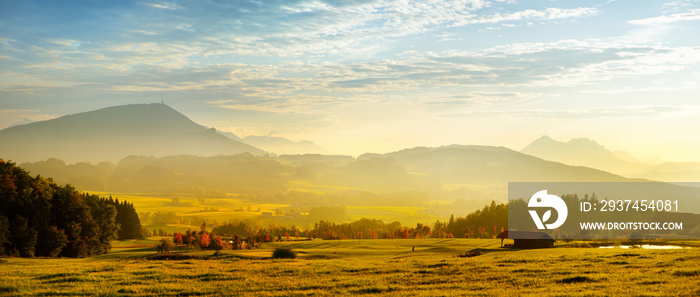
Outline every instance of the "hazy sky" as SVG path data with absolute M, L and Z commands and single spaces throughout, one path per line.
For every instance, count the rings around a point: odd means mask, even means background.
M 626 150 L 639 157 L 657 157 L 669 160 L 700 160 L 700 1 L 457 1 L 453 0 L 411 1 L 160 1 L 0 1 L 0 129 L 25 119 L 40 120 L 116 105 L 159 102 L 163 96 L 166 103 L 201 124 L 242 135 L 279 135 L 295 140 L 309 139 L 335 153 L 385 152 L 415 146 L 435 146 L 455 143 L 501 145 L 518 150 L 545 133 L 559 141 L 582 136 L 594 139 L 611 149 Z

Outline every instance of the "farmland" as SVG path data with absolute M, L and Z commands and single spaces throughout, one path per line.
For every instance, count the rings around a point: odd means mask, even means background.
M 573 248 L 562 243 L 553 249 L 529 250 L 501 249 L 499 240 L 471 239 L 431 239 L 308 241 L 267 243 L 261 249 L 246 251 L 225 251 L 220 258 L 211 258 L 211 251 L 181 251 L 186 255 L 200 257 L 186 260 L 145 260 L 155 253 L 152 248 L 143 246 L 153 243 L 156 238 L 149 240 L 115 242 L 112 253 L 87 259 L 36 259 L 6 258 L 0 260 L 0 293 L 8 295 L 91 295 L 120 296 L 124 295 L 153 296 L 255 295 L 260 296 L 316 295 L 327 296 L 364 294 L 438 296 L 450 295 L 501 296 L 517 291 L 521 294 L 552 296 L 596 296 L 619 295 L 652 296 L 691 296 L 700 294 L 700 249 L 695 242 L 683 243 L 697 246 L 687 249 L 662 250 Z M 297 259 L 270 259 L 271 251 L 278 246 L 289 246 L 299 253 Z M 478 248 L 484 255 L 463 258 L 456 255 Z
M 270 224 L 283 223 L 287 225 L 296 225 L 308 229 L 312 228 L 315 221 L 308 221 L 302 216 L 284 218 L 277 216 L 265 220 L 260 217 L 262 212 L 274 213 L 278 208 L 288 212 L 290 208 L 298 209 L 288 204 L 264 202 L 240 199 L 235 197 L 223 198 L 208 198 L 203 202 L 190 195 L 173 193 L 169 194 L 148 194 L 114 193 L 90 191 L 89 193 L 99 195 L 103 197 L 113 197 L 133 203 L 136 210 L 141 214 L 148 212 L 153 213 L 158 212 L 171 213 L 184 218 L 191 218 L 190 224 L 179 224 L 155 222 L 150 222 L 142 217 L 142 226 L 148 230 L 161 229 L 167 233 L 182 232 L 188 229 L 198 229 L 203 221 L 223 223 L 232 220 L 251 220 Z M 362 218 L 379 219 L 390 221 L 399 221 L 407 225 L 414 225 L 418 222 L 425 223 L 431 223 L 438 219 L 445 219 L 447 218 L 424 214 L 425 207 L 401 206 L 347 206 L 348 216 L 346 221 L 357 220 Z M 175 198 L 178 203 L 173 203 Z

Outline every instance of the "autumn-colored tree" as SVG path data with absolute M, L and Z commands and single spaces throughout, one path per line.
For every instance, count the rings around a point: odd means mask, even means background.
M 373 239 L 377 239 L 378 237 L 378 233 L 377 235 L 376 231 L 373 230 L 371 234 L 371 238 Z
M 189 230 L 188 230 L 183 238 L 183 242 L 188 248 L 194 245 L 195 245 L 196 238 L 195 237 L 195 233 Z
M 471 237 L 473 234 L 473 232 L 470 227 L 465 227 L 465 233 L 464 238 L 471 238 Z
M 426 225 L 423 225 L 421 228 L 420 233 L 425 236 L 426 235 L 427 235 L 431 233 L 431 229 L 430 226 Z
M 287 232 L 285 232 L 284 235 L 286 239 L 287 243 L 289 240 L 290 234 Z
M 177 232 L 173 234 L 173 240 L 174 244 L 178 246 L 182 244 L 183 244 L 183 237 L 181 233 L 179 232 Z
M 210 242 L 208 247 L 211 249 L 218 251 L 226 249 L 230 248 L 229 247 L 228 243 L 227 243 L 223 240 L 221 236 L 215 235 L 217 236 L 213 236 L 212 240 Z
M 210 243 L 211 239 L 208 233 L 206 232 L 200 232 L 196 241 L 196 245 L 201 248 L 203 249 L 208 247 Z
M 357 234 L 357 238 L 360 239 L 364 238 L 363 237 L 363 234 L 360 230 Z

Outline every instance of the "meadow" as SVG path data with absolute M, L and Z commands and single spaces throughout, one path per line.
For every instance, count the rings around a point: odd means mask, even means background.
M 174 252 L 196 257 L 183 260 L 147 260 L 156 252 L 149 246 L 155 239 L 116 242 L 111 253 L 87 259 L 42 259 L 8 258 L 0 259 L 0 295 L 55 296 L 207 296 L 211 295 L 300 296 L 384 295 L 391 296 L 448 296 L 453 295 L 476 296 L 534 295 L 541 296 L 700 296 L 700 249 L 697 242 L 684 243 L 696 246 L 688 249 L 671 249 L 665 250 L 576 248 L 560 242 L 554 249 L 524 250 L 500 248 L 500 240 L 484 239 L 426 239 L 310 241 L 267 243 L 261 249 L 246 251 L 224 251 L 222 257 L 212 257 L 212 251 L 190 251 Z M 288 246 L 298 252 L 297 259 L 271 259 L 272 250 L 279 246 Z M 457 256 L 478 248 L 484 254 L 472 257 Z
M 164 224 L 156 222 L 149 222 L 142 220 L 142 226 L 148 230 L 161 229 L 168 233 L 183 232 L 189 229 L 197 230 L 201 225 L 201 220 L 205 219 L 209 221 L 226 222 L 233 220 L 244 220 L 253 219 L 261 222 L 260 215 L 264 212 L 274 213 L 278 209 L 288 210 L 291 205 L 278 203 L 264 203 L 231 197 L 227 198 L 207 198 L 204 203 L 191 195 L 173 193 L 167 194 L 150 194 L 116 193 L 89 191 L 88 193 L 98 195 L 102 197 L 112 197 L 131 202 L 139 213 L 148 212 L 170 212 L 185 218 L 192 217 L 199 219 L 195 224 Z M 410 226 L 420 223 L 432 223 L 438 219 L 445 220 L 450 217 L 441 217 L 423 214 L 425 207 L 400 206 L 352 206 L 347 206 L 347 213 L 348 221 L 358 220 L 362 218 L 381 219 L 389 222 L 398 221 Z M 306 225 L 305 228 L 311 228 L 315 222 L 308 222 L 302 218 L 287 220 L 288 225 Z M 178 203 L 174 204 L 172 199 L 178 199 Z M 274 219 L 282 219 L 275 215 Z

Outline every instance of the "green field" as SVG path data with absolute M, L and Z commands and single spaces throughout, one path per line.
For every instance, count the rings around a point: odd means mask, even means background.
M 182 217 L 196 217 L 201 219 L 214 220 L 220 222 L 227 222 L 230 220 L 240 220 L 251 219 L 259 217 L 262 212 L 270 212 L 274 213 L 276 209 L 286 208 L 290 206 L 285 204 L 257 203 L 250 203 L 234 198 L 209 198 L 203 203 L 194 197 L 181 194 L 151 194 L 113 193 L 91 191 L 87 193 L 108 197 L 110 196 L 121 201 L 125 200 L 133 204 L 137 212 L 170 212 Z M 195 225 L 173 224 L 163 224 L 142 222 L 144 228 L 148 230 L 161 229 L 168 233 L 179 232 L 183 232 L 189 229 L 197 229 L 201 226 L 201 222 Z M 173 198 L 179 198 L 179 204 L 173 204 Z M 254 211 L 247 211 L 247 206 L 251 206 Z
M 179 194 L 164 194 L 160 195 L 152 194 L 114 193 L 89 191 L 88 194 L 95 194 L 104 197 L 110 196 L 133 203 L 135 208 L 139 212 L 172 212 L 182 216 L 203 216 L 218 220 L 242 219 L 259 216 L 261 212 L 273 212 L 278 208 L 288 207 L 290 205 L 282 204 L 253 204 L 234 198 L 207 198 L 204 203 L 191 196 Z M 245 208 L 250 205 L 255 211 L 250 212 L 246 211 L 239 212 L 235 211 L 241 207 Z M 207 208 L 215 208 L 219 211 L 209 212 L 203 212 Z M 172 202 L 172 198 L 179 198 L 179 202 L 176 206 Z M 256 210 L 260 208 L 259 212 Z
M 144 194 L 99 192 L 91 191 L 87 193 L 103 196 L 117 198 L 121 201 L 125 200 L 133 204 L 137 212 L 170 212 L 182 217 L 195 217 L 220 222 L 227 222 L 233 220 L 259 219 L 262 212 L 269 212 L 273 213 L 278 209 L 287 210 L 291 205 L 247 201 L 235 198 L 207 198 L 204 203 L 191 196 L 180 194 Z M 407 226 L 413 226 L 417 223 L 431 224 L 438 219 L 447 219 L 423 214 L 425 207 L 398 206 L 348 206 L 348 219 L 353 220 L 358 220 L 362 218 L 379 219 L 389 222 L 398 221 Z M 190 229 L 198 229 L 201 225 L 201 221 L 194 225 L 165 224 L 142 222 L 144 228 L 148 230 L 161 229 L 167 233 L 180 232 Z M 288 222 L 288 225 L 301 224 L 300 220 Z M 179 204 L 173 204 L 173 198 L 179 199 Z M 249 205 L 253 211 L 247 211 Z
M 151 248 L 141 246 L 154 242 L 150 240 L 117 242 L 111 254 L 85 259 L 34 259 L 12 258 L 0 259 L 0 295 L 69 296 L 83 295 L 124 296 L 206 296 L 210 295 L 299 296 L 317 295 L 322 296 L 352 295 L 429 296 L 467 295 L 480 296 L 532 295 L 543 296 L 601 296 L 620 295 L 643 296 L 700 296 L 700 248 L 665 250 L 575 248 L 562 245 L 552 249 L 528 250 L 499 249 L 500 240 L 454 239 L 307 241 L 265 244 L 262 249 L 249 251 L 226 251 L 220 259 L 206 258 L 182 260 L 145 260 L 147 256 L 156 254 Z M 290 246 L 298 252 L 299 258 L 291 260 L 270 259 L 271 251 L 278 245 Z M 483 255 L 461 258 L 456 255 L 476 248 L 483 250 Z M 182 254 L 210 257 L 212 251 L 193 251 Z

